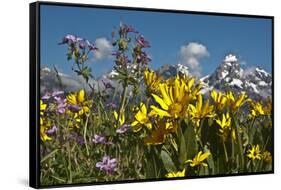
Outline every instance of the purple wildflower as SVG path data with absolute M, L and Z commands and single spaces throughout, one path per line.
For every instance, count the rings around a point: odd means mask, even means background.
M 93 44 L 95 43 L 91 43 L 89 40 L 74 36 L 74 35 L 69 34 L 67 35 L 63 38 L 61 43 L 58 44 L 67 44 L 73 48 L 74 48 L 74 44 L 75 45 L 77 44 L 81 50 L 82 49 L 89 48 L 90 51 L 99 49 Z M 71 49 L 73 50 L 75 49 Z
M 142 53 L 138 56 L 137 57 L 137 62 L 140 63 L 145 64 L 145 65 L 149 63 L 151 60 L 151 58 L 144 52 L 140 52 Z
M 51 93 L 50 92 L 46 92 L 42 97 L 41 99 L 46 100 L 48 100 L 52 98 L 53 101 L 54 99 L 57 105 L 57 107 L 56 112 L 60 114 L 61 114 L 65 113 L 67 104 L 66 103 L 67 100 L 66 99 L 61 97 L 64 93 L 64 91 L 55 91 Z
M 117 52 L 113 52 L 112 55 L 116 57 L 115 61 L 116 65 L 123 65 L 130 62 L 130 59 L 129 61 L 128 56 L 123 53 L 119 52 L 121 51 L 115 51 Z
M 127 24 L 120 23 L 120 27 L 119 32 L 120 36 L 125 37 L 127 37 L 127 34 L 131 32 L 138 33 L 132 26 L 125 25 Z
M 72 44 L 76 42 L 77 40 L 76 36 L 69 34 L 67 35 L 63 38 L 61 43 L 58 44 Z
M 113 143 L 109 141 L 108 142 L 104 136 L 95 134 L 93 139 L 92 140 L 93 143 L 95 144 L 99 144 L 112 145 Z
M 121 54 L 121 52 L 117 51 L 113 51 L 112 54 L 113 56 L 117 56 Z
M 148 41 L 146 41 L 142 35 L 138 35 L 140 36 L 136 37 L 136 41 L 138 45 L 142 48 L 149 48 L 150 46 Z
M 122 30 L 126 33 L 133 32 L 137 33 L 137 31 L 131 26 L 126 25 L 124 24 L 122 29 L 124 29 Z
M 77 40 L 79 44 L 79 48 L 84 49 L 86 48 L 87 44 L 85 40 L 86 39 L 79 38 L 79 40 Z
M 109 102 L 111 103 L 106 104 L 106 107 L 111 107 L 109 108 L 116 109 L 117 107 L 117 105 L 113 102 Z
M 81 136 L 80 136 L 76 133 L 71 133 L 68 138 L 71 140 L 78 142 L 76 143 L 81 145 L 85 144 L 84 138 Z
M 54 134 L 57 130 L 57 128 L 54 124 L 54 126 L 51 126 L 53 127 L 49 129 L 45 132 L 49 135 Z
M 58 114 L 62 114 L 65 113 L 67 105 L 66 101 L 68 101 L 64 98 L 58 97 L 54 97 L 55 101 L 56 99 L 57 107 L 56 111 Z
M 43 100 L 47 100 L 51 98 L 51 94 L 49 93 L 47 93 L 40 98 Z
M 115 158 L 110 159 L 110 157 L 108 156 L 104 156 L 101 162 L 97 162 L 96 165 L 97 168 L 99 168 L 99 170 L 108 173 L 106 174 L 111 174 L 116 171 L 117 171 L 117 159 Z
M 92 43 L 87 40 L 86 41 L 86 42 L 90 51 L 94 50 L 98 50 L 98 48 Z
M 51 98 L 57 97 L 65 93 L 63 92 L 65 91 L 55 91 L 51 93 L 50 92 L 46 92 L 42 97 L 41 99 L 46 100 L 50 99 Z
M 84 39 L 80 37 L 77 37 L 76 40 L 78 42 L 82 41 Z
M 122 134 L 129 130 L 130 128 L 131 130 L 131 125 L 125 124 L 124 124 L 116 130 L 116 133 Z
M 76 141 L 77 143 L 81 145 L 85 144 L 84 138 L 81 136 L 77 136 Z
M 90 50 L 96 50 L 97 49 L 94 45 L 94 44 L 89 42 L 89 40 L 78 37 L 77 39 L 77 43 L 78 43 L 80 49 L 90 48 L 88 49 Z
M 99 144 L 100 143 L 101 144 L 105 144 L 106 142 L 106 140 L 104 136 L 95 134 L 93 139 L 92 140 L 94 144 Z

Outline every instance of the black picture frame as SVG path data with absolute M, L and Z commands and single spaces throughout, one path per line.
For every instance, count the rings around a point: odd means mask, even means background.
M 46 2 L 42 2 L 38 2 L 30 3 L 29 6 L 29 47 L 29 56 L 30 60 L 29 71 L 30 72 L 29 77 L 29 128 L 29 186 L 35 188 L 52 188 L 59 187 L 82 186 L 106 184 L 111 184 L 158 181 L 171 180 L 179 180 L 199 178 L 227 177 L 262 174 L 270 174 L 274 173 L 274 17 L 272 16 L 225 13 L 206 12 L 183 10 L 172 10 L 149 8 L 133 7 L 101 5 L 82 4 L 72 3 Z M 133 180 L 102 182 L 89 183 L 69 184 L 45 186 L 40 185 L 40 126 L 40 86 L 40 5 L 52 5 L 64 7 L 76 7 L 99 8 L 121 10 L 127 10 L 151 12 L 163 12 L 187 14 L 202 15 L 227 16 L 246 18 L 262 18 L 271 20 L 272 30 L 271 38 L 272 46 L 271 62 L 272 66 L 272 140 L 273 143 L 272 148 L 272 170 L 267 172 L 245 173 L 231 174 L 213 175 L 199 176 L 195 177 L 173 178 L 153 179 Z

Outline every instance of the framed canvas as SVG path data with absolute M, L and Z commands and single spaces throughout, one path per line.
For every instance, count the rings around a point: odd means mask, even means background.
M 270 16 L 201 12 L 77 4 L 42 2 L 30 3 L 30 186 L 36 188 L 152 181 L 261 174 L 274 173 L 274 87 L 274 18 Z

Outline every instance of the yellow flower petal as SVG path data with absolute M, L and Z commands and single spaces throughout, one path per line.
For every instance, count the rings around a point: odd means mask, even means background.
M 118 119 L 118 114 L 115 110 L 113 113 L 116 120 Z
M 170 117 L 171 116 L 168 112 L 156 107 L 157 106 L 152 105 L 151 108 L 152 109 L 157 113 L 157 115 L 161 116 L 159 117 L 164 117 L 165 116 Z
M 160 105 L 162 109 L 167 110 L 168 110 L 168 106 L 163 99 L 158 96 L 159 95 L 153 94 L 152 95 L 156 102 Z
M 83 89 L 79 91 L 78 94 L 77 98 L 79 103 L 80 103 L 84 102 L 85 98 L 84 100 L 85 93 Z
M 200 156 L 199 161 L 200 162 L 204 161 L 206 159 L 210 156 L 210 152 L 206 152 Z
M 168 94 L 167 89 L 168 89 L 166 84 L 160 84 L 160 87 L 159 85 L 161 93 L 163 97 L 163 99 L 166 104 L 167 106 L 168 104 L 168 106 L 172 104 L 172 102 Z
M 68 96 L 66 97 L 69 104 L 76 105 L 77 105 L 76 96 L 73 94 L 68 94 L 70 95 L 66 95 Z
M 137 121 L 135 121 L 131 123 L 131 127 L 132 125 L 133 127 L 137 125 L 138 124 L 140 123 Z

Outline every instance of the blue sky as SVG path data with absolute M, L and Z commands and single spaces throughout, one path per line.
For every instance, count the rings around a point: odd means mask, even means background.
M 57 45 L 66 34 L 74 34 L 93 41 L 100 38 L 105 38 L 110 41 L 113 29 L 118 26 L 121 21 L 136 28 L 150 43 L 151 47 L 147 50 L 152 59 L 150 67 L 155 69 L 164 64 L 175 64 L 182 61 L 181 47 L 185 47 L 192 42 L 199 44 L 205 48 L 205 56 L 199 57 L 197 66 L 201 68 L 200 72 L 202 76 L 209 74 L 220 64 L 226 54 L 232 52 L 237 54 L 243 63 L 243 67 L 259 66 L 271 73 L 271 53 L 272 49 L 271 36 L 271 20 L 262 18 L 253 18 L 203 15 L 172 13 L 135 11 L 93 8 L 71 7 L 48 5 L 41 5 L 41 65 L 47 65 L 50 67 L 56 66 L 60 71 L 71 75 L 71 63 L 66 60 L 67 46 Z M 90 62 L 94 76 L 102 75 L 102 73 L 112 69 L 114 64 L 111 58 L 105 58 Z

